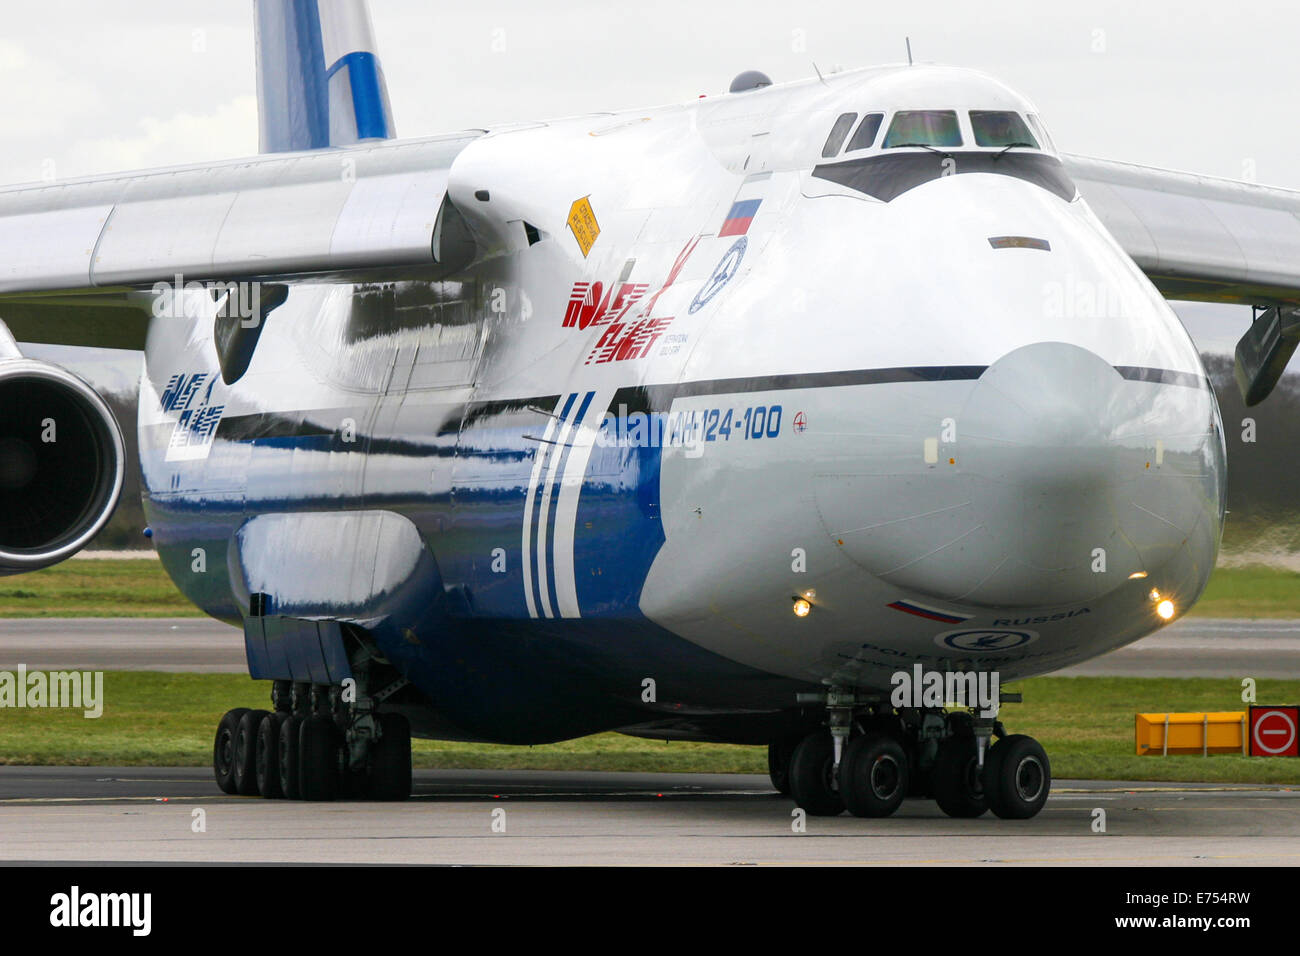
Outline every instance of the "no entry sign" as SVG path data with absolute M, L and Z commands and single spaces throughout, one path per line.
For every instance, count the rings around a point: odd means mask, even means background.
M 1300 708 L 1252 706 L 1249 713 L 1250 734 L 1249 753 L 1254 756 L 1299 756 L 1300 752 L 1297 729 L 1300 724 Z

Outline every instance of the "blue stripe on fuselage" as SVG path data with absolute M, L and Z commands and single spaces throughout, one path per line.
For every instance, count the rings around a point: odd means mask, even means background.
M 571 429 L 564 446 L 560 451 L 560 457 L 555 479 L 551 487 L 551 495 L 549 512 L 547 516 L 547 545 L 544 557 L 548 573 L 547 577 L 549 606 L 552 612 L 549 616 L 559 617 L 559 603 L 556 585 L 555 558 L 556 523 L 564 474 L 579 429 L 583 426 L 586 415 L 594 397 L 595 392 L 587 392 L 571 423 Z

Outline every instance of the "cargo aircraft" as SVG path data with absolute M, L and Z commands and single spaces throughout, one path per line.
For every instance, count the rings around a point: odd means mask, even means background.
M 268 710 L 230 710 L 214 742 L 215 780 L 225 792 L 305 800 L 409 795 L 411 736 L 534 745 L 610 730 L 649 738 L 767 744 L 773 784 L 811 814 L 889 815 L 906 796 L 929 797 L 951 816 L 1033 817 L 1048 799 L 1051 763 L 1035 739 L 1004 730 L 1008 707 L 955 706 L 947 693 L 897 702 L 899 673 L 1018 680 L 1088 660 L 1149 634 L 1193 606 L 1214 566 L 1224 520 L 1225 432 L 1204 366 L 1167 298 L 1251 304 L 1257 315 L 1238 345 L 1237 380 L 1251 403 L 1267 396 L 1300 337 L 1300 193 L 1059 153 L 1035 105 L 991 76 L 923 64 L 874 67 L 779 84 L 752 70 L 719 93 L 681 104 L 399 140 L 363 0 L 260 0 L 255 4 L 261 156 L 2 189 L 0 200 L 0 568 L 15 574 L 55 564 L 84 547 L 111 515 L 123 481 L 123 438 L 105 402 L 77 375 L 23 355 L 20 341 L 143 350 L 137 425 L 149 530 L 168 575 L 200 609 L 243 630 L 250 674 L 273 687 Z

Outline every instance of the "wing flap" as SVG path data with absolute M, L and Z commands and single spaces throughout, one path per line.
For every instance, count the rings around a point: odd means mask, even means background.
M 0 290 L 23 287 L 38 277 L 42 288 L 77 288 L 91 285 L 91 265 L 97 243 L 112 210 L 112 205 L 91 202 L 86 205 L 43 212 L 27 212 L 4 217 L 0 222 Z
M 94 179 L 60 185 L 0 190 L 0 295 L 40 291 L 148 285 L 180 276 L 196 280 L 354 273 L 359 270 L 432 264 L 433 229 L 443 200 L 450 163 L 475 134 L 318 152 L 276 155 L 207 166 L 160 170 L 124 177 Z
M 0 316 L 19 341 L 121 348 L 143 348 L 151 298 L 139 293 L 159 283 L 248 279 L 296 280 L 326 277 L 362 281 L 430 271 L 435 265 L 433 242 L 452 161 L 480 133 L 292 154 L 0 190 Z

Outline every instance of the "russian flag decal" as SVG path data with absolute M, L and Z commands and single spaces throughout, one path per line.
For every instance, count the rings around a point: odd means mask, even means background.
M 961 623 L 970 619 L 970 616 L 958 615 L 951 612 L 925 606 L 911 601 L 899 600 L 886 605 L 891 608 L 921 617 L 945 623 Z
M 745 235 L 757 213 L 761 204 L 767 181 L 772 177 L 770 171 L 751 175 L 746 177 L 736 195 L 718 234 L 721 237 Z

